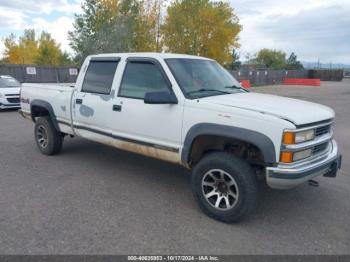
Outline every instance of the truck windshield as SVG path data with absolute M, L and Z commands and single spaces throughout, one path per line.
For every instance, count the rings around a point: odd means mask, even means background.
M 200 59 L 174 58 L 176 59 L 166 59 L 166 62 L 172 72 L 184 94 L 188 99 L 193 99 L 211 96 L 230 94 L 240 92 L 247 92 L 243 89 L 242 89 L 240 84 L 231 74 L 215 61 Z
M 20 87 L 21 84 L 15 79 L 9 76 L 0 76 L 0 88 L 18 87 Z

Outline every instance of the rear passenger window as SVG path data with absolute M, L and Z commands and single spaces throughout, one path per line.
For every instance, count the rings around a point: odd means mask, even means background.
M 118 61 L 91 61 L 86 72 L 82 87 L 82 92 L 92 93 L 105 94 L 110 94 L 114 77 L 118 63 Z
M 121 86 L 119 96 L 140 99 L 144 99 L 146 93 L 151 92 L 157 92 L 161 91 L 170 93 L 170 88 L 162 74 L 160 70 L 155 64 L 146 62 L 131 62 L 127 64 L 124 74 Z

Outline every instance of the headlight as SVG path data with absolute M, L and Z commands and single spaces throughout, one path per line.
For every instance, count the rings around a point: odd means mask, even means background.
M 315 131 L 314 129 L 310 129 L 312 130 L 308 130 L 299 132 L 285 132 L 283 138 L 283 143 L 286 144 L 296 144 L 308 141 L 313 140 L 315 136 Z
M 288 131 L 284 132 L 283 137 L 283 144 L 286 145 L 286 149 L 288 150 L 288 145 L 294 145 L 305 142 L 313 140 L 315 137 L 315 129 L 311 129 L 309 130 L 294 132 Z M 294 152 L 288 151 L 285 151 L 281 152 L 280 158 L 280 162 L 285 163 L 291 163 L 304 159 L 311 157 L 313 154 L 313 149 L 309 148 L 304 150 Z
M 311 130 L 304 131 L 296 133 L 295 138 L 295 143 L 301 143 L 307 141 L 313 140 L 315 136 L 315 132 L 312 128 Z
M 304 159 L 310 157 L 312 155 L 313 151 L 312 149 L 306 149 L 308 150 L 298 151 L 300 152 L 295 152 L 293 156 L 293 161 L 296 161 Z
M 309 149 L 305 150 L 297 152 L 288 152 L 290 151 L 283 152 L 281 153 L 280 162 L 285 163 L 290 163 L 304 159 L 308 158 L 308 157 L 312 156 L 313 151 L 312 149 Z

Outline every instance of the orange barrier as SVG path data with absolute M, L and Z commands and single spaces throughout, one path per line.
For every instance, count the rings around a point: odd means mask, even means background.
M 240 82 L 243 87 L 246 88 L 250 88 L 251 86 L 250 80 L 241 80 Z
M 298 85 L 315 86 L 320 86 L 321 84 L 320 79 L 311 79 L 293 78 L 287 78 L 283 80 L 283 85 Z

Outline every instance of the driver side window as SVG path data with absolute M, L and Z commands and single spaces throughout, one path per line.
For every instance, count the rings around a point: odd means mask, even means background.
M 158 67 L 154 64 L 150 62 L 133 62 L 128 63 L 125 70 L 119 93 L 119 97 L 125 97 L 139 99 L 144 99 L 146 93 L 151 92 L 166 92 L 170 93 L 170 88 L 167 82 Z

